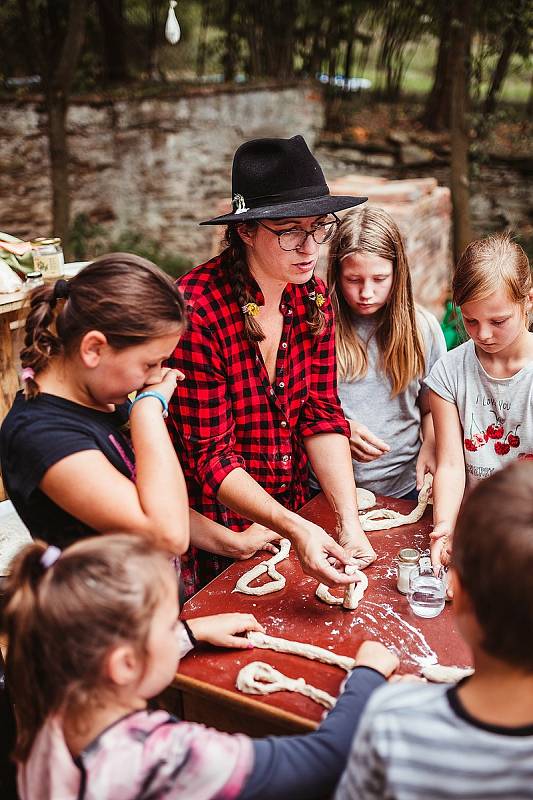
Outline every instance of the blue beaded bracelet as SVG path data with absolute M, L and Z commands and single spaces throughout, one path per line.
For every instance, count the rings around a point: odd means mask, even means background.
M 153 390 L 144 391 L 137 395 L 131 404 L 129 410 L 130 415 L 135 404 L 140 400 L 147 397 L 153 397 L 157 399 L 161 402 L 163 409 L 162 414 L 165 419 L 168 415 L 168 403 L 164 396 L 160 393 Z

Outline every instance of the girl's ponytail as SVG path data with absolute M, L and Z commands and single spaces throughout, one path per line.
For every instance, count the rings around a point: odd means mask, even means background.
M 175 577 L 165 553 L 155 549 L 144 537 L 122 534 L 105 536 L 83 539 L 62 552 L 37 541 L 27 546 L 12 562 L 6 584 L 1 626 L 7 637 L 6 679 L 14 705 L 17 724 L 17 738 L 14 756 L 20 762 L 26 762 L 39 731 L 47 719 L 55 714 L 67 712 L 75 723 L 83 724 L 91 707 L 99 703 L 114 686 L 106 673 L 106 657 L 118 643 L 130 642 L 142 663 L 146 661 L 148 636 L 155 609 Z M 161 581 L 167 571 L 169 582 Z
M 43 723 L 54 700 L 53 689 L 49 684 L 47 671 L 43 663 L 41 641 L 39 633 L 39 597 L 46 570 L 41 560 L 48 547 L 45 543 L 37 541 L 27 546 L 13 561 L 5 592 L 1 621 L 2 629 L 8 639 L 8 653 L 6 661 L 6 676 L 7 684 L 15 700 L 15 714 L 17 721 L 17 741 L 14 755 L 16 759 L 25 761 L 36 734 Z
M 56 315 L 55 311 L 58 301 L 54 286 L 45 285 L 35 289 L 30 296 L 30 311 L 26 320 L 25 327 L 24 347 L 21 352 L 20 357 L 23 370 L 24 390 L 26 399 L 32 399 L 40 393 L 35 377 L 46 368 L 50 359 L 63 351 L 61 340 L 54 331 Z

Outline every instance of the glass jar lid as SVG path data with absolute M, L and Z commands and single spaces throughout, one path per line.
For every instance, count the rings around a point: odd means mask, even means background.
M 36 247 L 44 245 L 58 245 L 61 243 L 61 239 L 58 237 L 47 238 L 41 237 L 31 240 L 30 243 L 31 245 Z
M 420 557 L 420 553 L 417 549 L 413 548 L 402 548 L 398 554 L 398 560 L 404 563 L 413 564 L 417 564 Z

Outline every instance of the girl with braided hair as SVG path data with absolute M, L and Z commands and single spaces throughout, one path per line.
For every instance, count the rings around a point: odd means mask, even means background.
M 362 203 L 366 198 L 331 196 L 321 169 L 300 135 L 289 139 L 264 139 L 247 142 L 236 151 L 233 166 L 233 212 L 202 224 L 227 225 L 224 252 L 177 280 L 188 307 L 189 323 L 168 364 L 182 368 L 186 377 L 170 403 L 168 426 L 183 467 L 193 509 L 235 531 L 236 538 L 252 521 L 292 540 L 305 573 L 331 585 L 351 582 L 343 567 L 354 559 L 361 568 L 375 560 L 374 552 L 360 526 L 349 445 L 349 430 L 337 397 L 332 310 L 323 284 L 313 276 L 321 245 L 332 237 L 339 221 L 334 212 Z M 229 561 L 210 553 L 209 542 L 191 548 L 181 563 L 186 592 L 192 594 L 227 566 Z M 322 529 L 294 513 L 311 497 L 309 482 L 309 463 L 337 516 L 338 543 Z

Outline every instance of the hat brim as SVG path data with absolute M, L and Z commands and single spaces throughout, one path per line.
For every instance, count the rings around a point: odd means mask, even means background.
M 264 219 L 276 219 L 319 216 L 354 207 L 367 201 L 368 197 L 336 196 L 328 195 L 323 197 L 309 200 L 302 200 L 251 209 L 237 213 L 227 214 L 199 223 L 201 225 L 222 225 Z

